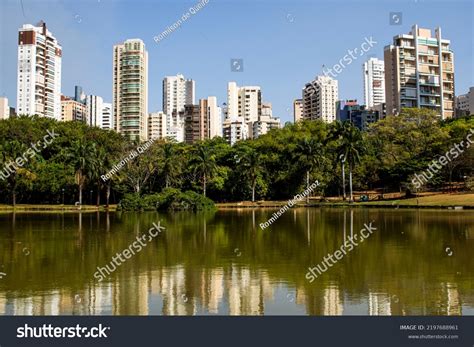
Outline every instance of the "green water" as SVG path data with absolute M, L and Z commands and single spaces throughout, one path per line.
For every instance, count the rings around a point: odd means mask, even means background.
M 474 211 L 366 209 L 314 209 L 291 209 L 264 231 L 258 226 L 269 218 L 275 210 L 230 210 L 207 214 L 179 213 L 171 214 L 139 213 L 0 214 L 0 315 L 54 315 L 58 314 L 97 315 L 203 315 L 211 314 L 242 315 L 474 315 Z M 377 230 L 311 283 L 305 278 L 309 268 L 319 264 L 325 255 L 339 249 L 347 238 L 357 233 L 371 220 Z M 96 270 L 111 263 L 113 256 L 127 248 L 160 220 L 165 229 L 133 254 L 99 282 Z

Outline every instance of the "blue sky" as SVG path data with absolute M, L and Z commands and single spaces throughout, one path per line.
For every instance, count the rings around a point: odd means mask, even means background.
M 274 116 L 280 116 L 283 122 L 292 120 L 292 101 L 301 95 L 301 86 L 322 72 L 322 65 L 333 66 L 351 49 L 360 46 L 366 37 L 372 37 L 377 42 L 371 50 L 343 70 L 338 76 L 340 100 L 356 98 L 363 103 L 362 62 L 370 56 L 383 58 L 383 47 L 391 43 L 394 35 L 408 32 L 413 24 L 434 30 L 437 25 L 442 27 L 444 37 L 450 39 L 455 55 L 456 94 L 465 93 L 473 84 L 474 10 L 473 1 L 436 1 L 420 0 L 402 1 L 274 1 L 210 0 L 202 9 L 187 20 L 174 32 L 157 44 L 153 39 L 200 1 L 102 0 L 68 1 L 50 0 L 1 0 L 0 7 L 0 95 L 7 96 L 11 105 L 16 106 L 17 30 L 24 23 L 36 23 L 42 18 L 63 46 L 62 74 L 62 94 L 73 95 L 75 84 L 81 85 L 86 93 L 100 95 L 107 101 L 112 102 L 112 46 L 129 38 L 140 38 L 145 42 L 149 55 L 149 112 L 162 110 L 162 80 L 164 76 L 180 73 L 195 80 L 197 98 L 216 95 L 220 104 L 225 102 L 227 81 L 235 81 L 240 85 L 258 85 L 262 87 L 263 100 L 273 103 Z M 232 72 L 230 66 L 231 58 L 240 58 L 244 60 L 243 72 Z M 389 25 L 389 12 L 402 12 L 402 25 Z

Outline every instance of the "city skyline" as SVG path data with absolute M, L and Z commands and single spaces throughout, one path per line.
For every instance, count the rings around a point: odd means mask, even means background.
M 432 4 L 422 15 L 403 9 L 421 5 L 409 4 L 377 4 L 361 3 L 361 11 L 367 15 L 376 13 L 371 30 L 361 22 L 357 30 L 348 30 L 333 24 L 330 32 L 324 31 L 326 39 L 313 47 L 305 59 L 299 59 L 308 48 L 293 46 L 284 51 L 273 51 L 276 38 L 267 36 L 271 29 L 282 45 L 291 42 L 297 45 L 303 39 L 299 34 L 309 32 L 301 29 L 310 24 L 304 11 L 315 14 L 313 10 L 336 10 L 343 4 L 280 4 L 270 7 L 259 4 L 244 3 L 239 6 L 232 3 L 210 2 L 178 29 L 158 43 L 153 41 L 153 35 L 157 35 L 182 15 L 195 2 L 180 2 L 164 6 L 139 3 L 134 7 L 129 3 L 113 4 L 103 1 L 93 5 L 98 7 L 83 13 L 87 8 L 74 8 L 68 5 L 58 5 L 58 12 L 79 13 L 68 17 L 42 15 L 43 10 L 34 11 L 35 19 L 30 16 L 35 5 L 25 1 L 25 18 L 18 3 L 8 1 L 5 5 L 11 15 L 5 22 L 5 33 L 0 39 L 2 49 L 16 43 L 16 31 L 25 23 L 35 23 L 43 18 L 63 48 L 63 64 L 62 93 L 66 95 L 76 85 L 81 85 L 89 94 L 98 95 L 108 102 L 112 100 L 112 75 L 111 52 L 113 45 L 135 36 L 144 41 L 150 56 L 148 112 L 162 111 L 162 77 L 180 73 L 197 82 L 196 99 L 216 96 L 219 105 L 226 101 L 226 84 L 230 81 L 236 81 L 238 85 L 259 85 L 265 93 L 265 100 L 272 103 L 275 117 L 281 117 L 282 124 L 293 119 L 293 100 L 301 97 L 301 90 L 307 82 L 323 72 L 321 63 L 331 66 L 339 61 L 347 49 L 360 44 L 365 36 L 373 35 L 377 44 L 371 51 L 348 67 L 336 78 L 339 82 L 339 99 L 356 99 L 363 104 L 363 77 L 360 71 L 363 63 L 372 56 L 383 59 L 383 47 L 392 43 L 393 36 L 408 32 L 413 23 L 425 28 L 443 27 L 443 35 L 451 40 L 452 49 L 455 53 L 456 77 L 456 95 L 465 94 L 472 83 L 468 72 L 472 70 L 472 48 L 454 23 L 469 14 L 472 4 L 460 1 L 453 14 L 444 11 L 446 4 L 440 3 Z M 211 36 L 221 37 L 212 30 L 201 30 L 209 26 L 207 22 L 214 17 L 214 25 L 224 20 L 217 15 L 222 10 L 231 8 L 238 13 L 249 11 L 250 23 L 255 16 L 266 8 L 270 15 L 261 19 L 262 24 L 271 24 L 269 28 L 256 29 L 252 37 L 236 38 L 235 32 L 247 32 L 247 28 L 232 28 L 235 19 L 227 19 L 228 26 L 223 27 L 223 32 L 228 34 L 231 29 L 230 42 L 212 40 Z M 144 29 L 142 24 L 119 28 L 108 34 L 91 36 L 90 31 L 98 25 L 93 23 L 93 18 L 103 10 L 119 16 L 128 10 L 147 18 L 147 12 L 154 6 L 160 9 L 160 20 Z M 2 57 L 2 83 L 0 93 L 9 99 L 11 107 L 16 99 L 16 87 L 10 76 L 16 81 L 16 47 Z M 389 25 L 389 11 L 402 10 L 403 18 L 402 25 Z M 240 58 L 244 59 L 243 72 L 231 72 L 231 58 Z M 104 44 L 96 49 L 85 49 L 85 43 L 95 46 L 99 40 Z M 341 29 L 348 38 L 342 41 L 333 39 L 341 33 Z M 214 54 L 207 53 L 210 40 L 214 42 Z M 95 59 L 99 59 L 87 69 L 80 68 Z M 85 35 L 83 41 L 70 40 L 78 35 Z M 282 66 L 282 59 L 292 58 L 288 64 Z M 325 19 L 317 24 L 313 31 L 329 20 Z M 197 54 L 185 55 L 196 47 Z M 11 31 L 15 32 L 12 38 L 8 36 Z M 216 73 L 209 73 L 212 66 Z M 226 48 L 232 43 L 233 49 Z M 373 29 L 377 23 L 381 26 Z M 66 24 L 67 30 L 61 30 Z M 262 58 L 262 49 L 266 58 Z M 346 14 L 340 13 L 341 18 Z M 79 47 L 81 52 L 76 54 Z

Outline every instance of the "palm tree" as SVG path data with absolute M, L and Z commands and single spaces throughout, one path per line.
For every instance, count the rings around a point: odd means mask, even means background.
M 308 190 L 310 185 L 309 182 L 310 178 L 310 174 L 314 168 L 319 166 L 321 162 L 322 150 L 323 147 L 321 142 L 317 141 L 315 138 L 311 138 L 305 137 L 297 144 L 296 151 L 296 157 L 301 166 L 303 167 L 306 172 L 306 187 Z M 307 194 L 306 199 L 306 203 L 309 204 L 309 194 Z
M 106 170 L 108 170 L 109 166 L 108 153 L 104 147 L 93 146 L 92 158 L 91 165 L 91 180 L 96 182 L 97 189 L 97 193 L 96 206 L 100 206 L 100 193 L 102 189 L 103 185 L 103 181 L 102 180 L 101 175 L 105 174 Z
M 199 144 L 195 149 L 191 159 L 191 165 L 194 171 L 198 173 L 202 177 L 203 189 L 203 195 L 206 196 L 207 182 L 214 176 L 217 171 L 218 167 L 216 163 L 216 158 L 209 147 L 205 144 Z
M 165 188 L 169 188 L 177 176 L 179 175 L 181 162 L 177 160 L 178 154 L 176 150 L 176 144 L 172 142 L 166 142 L 162 147 L 163 165 L 162 169 L 164 174 L 165 182 Z
M 263 170 L 261 164 L 261 155 L 256 149 L 251 149 L 244 154 L 242 164 L 245 169 L 245 172 L 250 181 L 250 185 L 252 190 L 252 202 L 255 202 L 255 191 L 258 178 L 261 176 Z
M 75 182 L 78 187 L 79 191 L 79 204 L 82 205 L 82 195 L 85 184 L 88 174 L 93 171 L 94 159 L 93 154 L 95 150 L 95 144 L 90 143 L 83 139 L 79 139 L 72 142 L 71 147 L 67 151 L 67 157 L 70 161 L 74 168 L 75 172 Z
M 333 140 L 337 141 L 342 139 L 351 127 L 351 123 L 348 121 L 336 121 L 331 129 L 328 139 L 329 141 Z M 338 150 L 336 158 L 337 164 L 340 160 L 341 164 L 342 178 L 343 198 L 344 202 L 346 199 L 345 173 L 345 163 L 346 159 L 345 155 L 342 151 Z
M 350 202 L 353 202 L 353 194 L 352 177 L 352 173 L 354 168 L 360 161 L 360 157 L 361 153 L 364 149 L 364 144 L 361 131 L 356 127 L 351 124 L 343 133 L 341 138 L 341 142 L 339 148 L 338 153 L 343 156 L 344 160 L 348 162 L 349 166 L 349 178 L 350 198 Z

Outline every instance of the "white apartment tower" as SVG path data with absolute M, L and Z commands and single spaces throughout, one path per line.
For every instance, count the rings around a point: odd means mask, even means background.
M 222 132 L 222 109 L 218 105 L 216 96 L 209 96 L 207 99 L 207 104 L 208 130 L 208 138 L 213 139 L 211 138 L 218 137 L 222 137 L 223 133 Z
M 307 83 L 303 89 L 303 119 L 308 120 L 321 120 L 325 122 L 330 123 L 336 120 L 336 103 L 338 100 L 338 81 L 328 76 L 317 76 L 316 79 L 311 82 Z
M 94 95 L 87 95 L 85 100 L 87 109 L 87 124 L 90 126 L 95 126 L 105 130 L 113 130 L 112 104 L 103 102 L 102 97 Z
M 228 82 L 228 95 L 227 114 L 227 118 L 232 119 L 236 117 L 242 117 L 246 123 L 257 121 L 261 114 L 262 105 L 261 94 L 261 88 L 258 86 L 248 86 L 238 87 L 235 82 Z
M 86 98 L 87 116 L 88 116 L 86 122 L 89 126 L 94 126 L 101 127 L 102 121 L 103 103 L 103 99 L 99 96 L 92 95 L 88 95 Z
M 377 105 L 381 104 L 385 102 L 385 80 L 384 65 L 384 61 L 376 58 L 371 58 L 363 64 L 364 84 L 364 96 L 365 104 L 367 108 L 371 108 Z
M 42 21 L 35 26 L 28 24 L 23 25 L 19 30 L 18 47 L 18 69 L 17 92 L 17 114 L 37 115 L 52 118 L 57 120 L 61 120 L 61 73 L 62 49 L 56 39 L 47 28 L 45 23 Z
M 178 113 L 184 110 L 184 105 L 194 105 L 195 101 L 195 80 L 186 80 L 183 75 L 179 74 L 175 76 L 166 76 L 163 80 L 163 112 L 168 115 L 172 115 L 174 113 Z
M 148 136 L 148 129 L 147 125 L 148 117 L 148 54 L 145 48 L 143 41 L 139 39 L 130 39 L 122 43 L 114 46 L 113 63 L 113 104 L 114 126 L 115 130 L 125 136 L 133 140 L 145 141 Z

